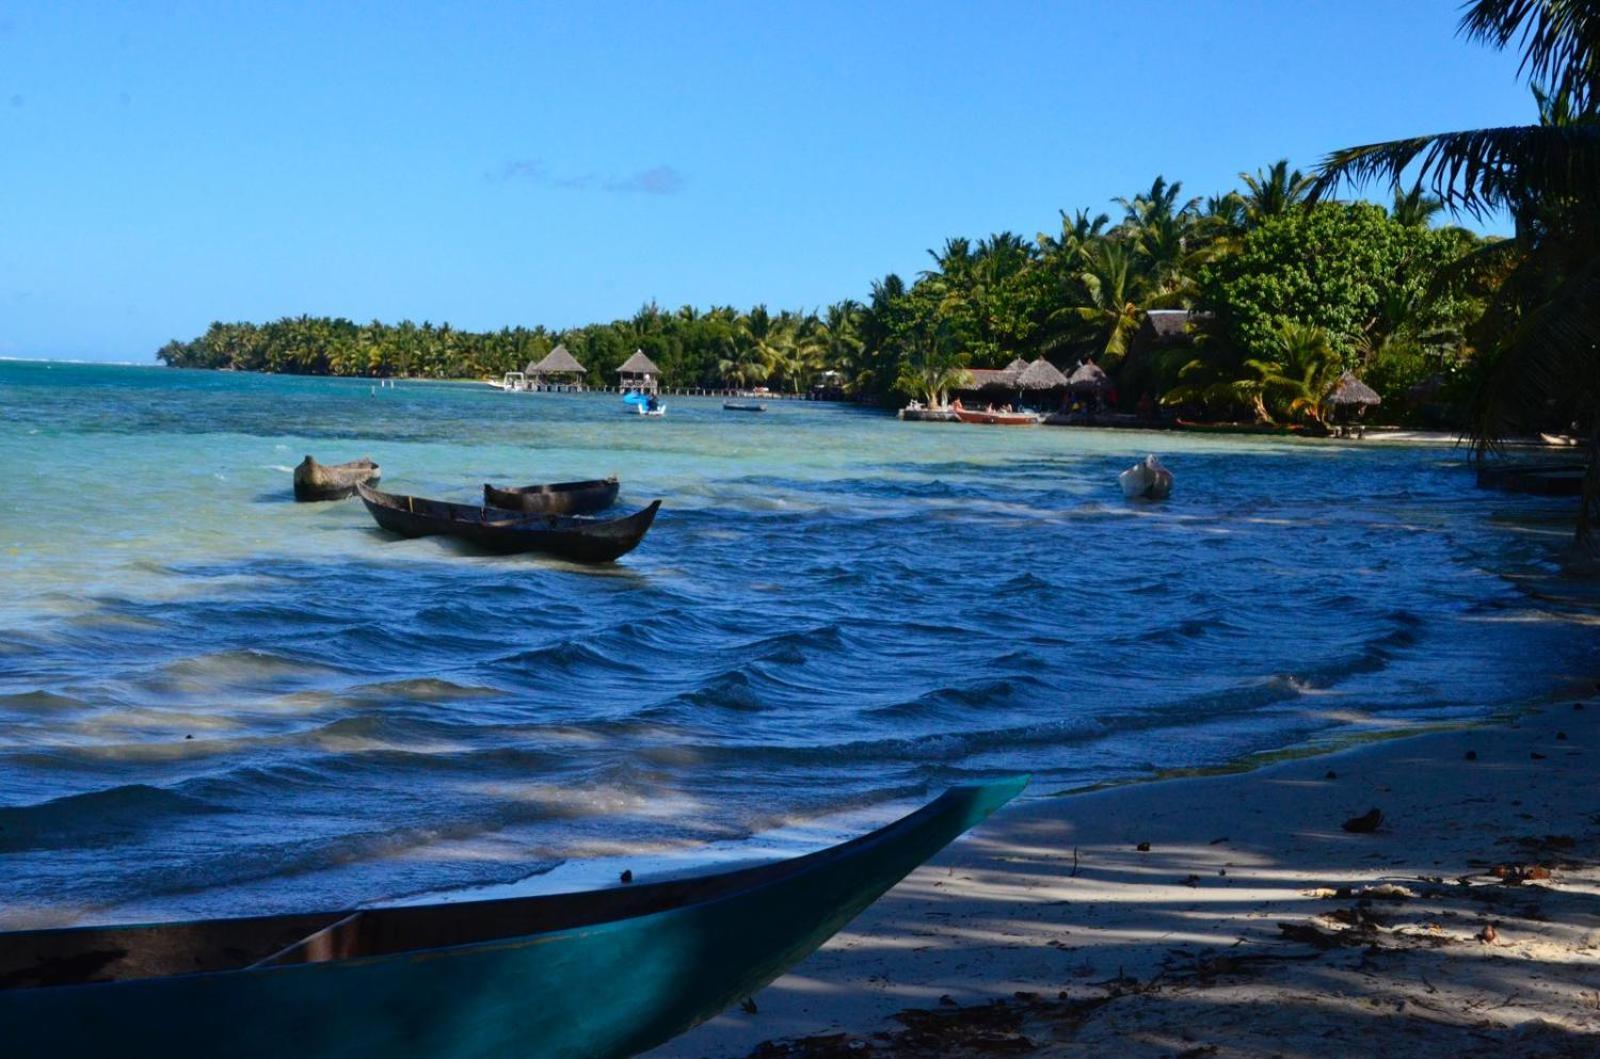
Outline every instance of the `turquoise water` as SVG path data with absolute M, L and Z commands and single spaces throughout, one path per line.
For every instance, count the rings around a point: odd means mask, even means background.
M 0 926 L 326 907 L 520 879 L 567 861 L 653 847 L 737 841 L 786 822 L 907 802 L 961 779 L 1032 770 L 1035 794 L 1325 739 L 1352 729 L 1471 717 L 1531 699 L 1592 668 L 1593 631 L 1560 619 L 1502 571 L 1540 570 L 1550 538 L 1525 528 L 1552 503 L 1477 492 L 1456 451 L 1117 432 L 911 424 L 841 406 L 773 402 L 766 416 L 724 414 L 716 400 L 673 399 L 659 421 L 626 415 L 615 396 L 506 394 L 475 385 L 399 384 L 62 364 L 0 363 L 0 448 L 9 477 L 0 544 Z M 308 451 L 328 463 L 371 454 L 392 490 L 469 500 L 484 480 L 515 484 L 619 473 L 625 507 L 667 502 L 644 545 L 612 567 L 477 555 L 440 540 L 398 541 L 376 530 L 359 503 L 292 504 L 289 469 Z M 1114 474 L 1148 451 L 1159 451 L 1178 477 L 1173 500 L 1157 506 L 1123 501 Z

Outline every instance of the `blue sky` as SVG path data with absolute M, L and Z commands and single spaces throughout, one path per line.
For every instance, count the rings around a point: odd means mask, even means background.
M 1457 0 L 1139 0 L 980 4 L 920 3 L 355 4 L 10 4 L 0 8 L 0 355 L 148 361 L 163 340 L 196 335 L 210 322 L 304 313 L 441 322 L 472 329 L 539 323 L 559 327 L 629 315 L 643 302 L 813 307 L 866 292 L 887 271 L 913 275 L 947 236 L 1054 229 L 1059 208 L 1104 207 L 1164 174 L 1197 195 L 1235 187 L 1237 173 L 1285 157 L 1305 168 L 1335 147 L 1430 131 L 1528 121 L 1533 109 L 1514 59 L 1456 37 Z

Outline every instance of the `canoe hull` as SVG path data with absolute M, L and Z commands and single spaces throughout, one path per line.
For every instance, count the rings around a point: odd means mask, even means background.
M 376 523 L 385 530 L 411 538 L 440 535 L 466 541 L 481 549 L 501 554 L 540 552 L 580 562 L 611 562 L 636 548 L 651 526 L 662 501 L 656 501 L 632 515 L 609 520 L 587 520 L 569 516 L 537 515 L 425 499 L 381 492 L 361 485 L 357 492 Z
M 1019 792 L 1024 779 L 952 790 L 917 813 L 862 839 L 791 862 L 799 867 L 753 885 L 656 913 L 493 942 L 356 959 L 92 985 L 0 991 L 0 1030 L 13 1054 L 188 1059 L 221 1055 L 250 1059 L 381 1055 L 389 1059 L 631 1055 L 664 1042 L 762 987 L 815 949 L 900 879 Z
M 615 477 L 601 480 L 547 484 L 508 489 L 501 489 L 488 484 L 483 485 L 484 502 L 486 506 L 533 514 L 576 515 L 590 514 L 610 507 L 615 501 L 620 487 Z
M 302 463 L 296 466 L 293 476 L 294 498 L 299 502 L 333 501 L 355 496 L 357 484 L 375 485 L 382 475 L 379 466 L 368 457 L 336 465 L 321 465 L 308 454 Z

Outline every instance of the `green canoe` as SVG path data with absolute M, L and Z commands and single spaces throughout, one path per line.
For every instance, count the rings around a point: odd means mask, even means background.
M 954 789 L 903 819 L 846 843 L 798 858 L 726 873 L 583 893 L 301 915 L 18 932 L 0 936 L 0 1051 L 16 1057 L 159 1059 L 271 1057 L 277 1059 L 557 1056 L 626 1056 L 660 1044 L 753 993 L 808 955 L 904 876 L 1021 791 L 1025 777 Z

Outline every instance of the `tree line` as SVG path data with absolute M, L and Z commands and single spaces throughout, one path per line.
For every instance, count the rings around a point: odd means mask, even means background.
M 1364 369 L 1385 398 L 1399 398 L 1425 378 L 1452 376 L 1471 357 L 1465 329 L 1483 296 L 1466 280 L 1441 285 L 1443 271 L 1483 242 L 1463 229 L 1429 225 L 1441 204 L 1414 189 L 1385 208 L 1366 203 L 1309 203 L 1310 178 L 1279 162 L 1241 178 L 1241 188 L 1203 200 L 1183 197 L 1181 184 L 1157 177 L 1147 189 L 1115 202 L 1119 214 L 1062 211 L 1056 228 L 1029 239 L 1007 231 L 975 241 L 955 237 L 929 253 L 930 266 L 909 281 L 892 273 L 873 283 L 865 300 L 844 299 L 819 311 L 642 306 L 632 317 L 558 332 L 541 326 L 474 333 L 428 322 L 391 324 L 299 315 L 264 324 L 215 322 L 195 340 L 168 342 L 156 355 L 173 366 L 354 376 L 497 377 L 538 360 L 561 342 L 590 370 L 590 379 L 608 379 L 636 348 L 652 357 L 668 384 L 689 387 L 757 386 L 799 393 L 833 370 L 848 395 L 884 405 L 959 383 L 965 368 L 998 368 L 1017 358 L 1045 357 L 1065 369 L 1092 358 L 1111 374 L 1128 404 L 1145 395 L 1198 405 L 1216 416 L 1291 414 L 1281 379 Z M 1148 309 L 1197 309 L 1194 342 L 1130 358 L 1135 335 Z

